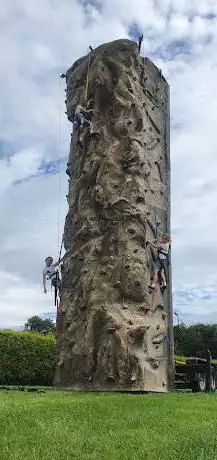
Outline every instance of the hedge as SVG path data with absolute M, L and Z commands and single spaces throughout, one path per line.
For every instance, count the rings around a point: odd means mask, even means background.
M 47 386 L 51 386 L 53 383 L 55 368 L 55 339 L 53 335 L 49 334 L 45 336 L 35 333 L 27 331 L 18 332 L 11 330 L 0 330 L 0 385 L 26 385 Z M 177 361 L 186 362 L 186 357 L 176 355 L 175 358 Z M 217 364 L 216 359 L 211 361 Z
M 53 382 L 55 367 L 55 340 L 53 335 L 42 336 L 36 333 L 26 331 L 18 332 L 10 330 L 0 330 L 0 385 L 25 385 L 50 386 Z

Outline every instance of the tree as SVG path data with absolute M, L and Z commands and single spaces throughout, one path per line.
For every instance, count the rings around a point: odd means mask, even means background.
M 213 358 L 217 358 L 217 324 L 204 324 L 200 323 L 189 326 L 187 326 L 183 323 L 178 326 L 174 326 L 175 352 L 180 355 L 189 356 L 196 356 L 198 355 L 202 357 L 206 355 L 208 349 L 210 350 Z
M 37 332 L 43 335 L 45 335 L 49 333 L 54 333 L 55 331 L 55 325 L 52 320 L 48 319 L 43 320 L 43 319 L 36 315 L 28 319 L 27 323 L 25 323 L 25 330 Z

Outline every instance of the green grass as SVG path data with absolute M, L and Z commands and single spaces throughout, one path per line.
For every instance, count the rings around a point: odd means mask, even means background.
M 9 391 L 0 391 L 0 459 L 9 460 L 66 460 L 70 459 L 123 460 L 217 460 L 217 396 L 213 394 L 207 394 L 176 393 L 165 395 L 136 395 L 128 394 L 49 391 L 45 393 L 34 394 Z

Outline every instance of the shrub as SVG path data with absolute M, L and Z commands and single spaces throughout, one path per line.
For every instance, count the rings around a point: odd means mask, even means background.
M 9 330 L 0 330 L 0 385 L 52 385 L 55 367 L 55 340 L 53 335 L 42 336 L 36 333 L 24 331 L 20 332 Z

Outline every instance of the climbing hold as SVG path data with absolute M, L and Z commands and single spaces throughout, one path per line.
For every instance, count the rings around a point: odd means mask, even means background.
M 132 234 L 132 235 L 136 233 L 135 229 L 131 228 L 129 230 L 128 228 L 128 233 Z
M 130 318 L 128 321 L 128 324 L 133 325 L 133 322 Z
M 129 125 L 133 123 L 133 122 L 134 121 L 130 120 L 126 123 Z
M 155 345 L 160 345 L 164 340 L 162 337 L 160 338 L 156 338 L 152 340 L 152 343 Z
M 144 102 L 143 105 L 144 108 L 146 106 L 146 102 Z
M 144 166 L 145 162 L 141 162 L 141 166 Z
M 116 185 L 115 183 L 114 188 L 117 189 L 118 187 L 117 183 Z
M 128 306 L 125 304 L 122 305 L 123 309 L 128 309 Z
M 160 194 L 163 195 L 164 194 L 162 190 L 160 190 Z
M 67 104 L 67 100 L 63 101 L 66 103 L 64 104 Z
M 136 376 L 134 375 L 132 375 L 130 379 L 130 380 L 132 383 L 136 381 Z
M 155 193 L 154 189 L 151 189 L 151 193 L 155 194 L 153 193 Z
M 128 269 L 130 268 L 130 265 L 126 264 L 128 265 L 125 265 L 125 268 Z
M 107 330 L 108 333 L 112 333 L 115 332 L 116 328 L 117 327 L 109 327 Z
M 66 78 L 66 74 L 62 73 L 60 74 L 60 78 L 63 78 L 61 79 Z
M 159 138 L 158 136 L 157 141 L 160 142 L 161 140 L 160 136 Z
M 138 280 L 136 280 L 134 284 L 136 285 L 134 286 L 140 286 L 141 284 L 142 283 Z
M 100 274 L 103 275 L 107 274 L 106 273 L 106 271 L 107 270 L 104 269 L 100 270 Z
M 134 253 L 138 253 L 138 249 L 134 249 L 133 252 Z
M 157 331 L 158 330 L 160 329 L 160 325 L 158 324 L 156 327 Z
M 152 109 L 152 111 L 155 110 L 155 106 L 153 106 Z
M 66 170 L 66 174 L 70 177 L 70 169 L 68 167 Z
M 148 325 L 147 328 L 147 330 L 150 329 L 150 325 Z
M 92 381 L 92 377 L 90 376 L 89 375 L 88 381 L 91 382 Z
M 135 108 L 136 104 L 134 103 L 132 103 L 131 106 L 133 108 Z
M 85 274 L 88 273 L 88 269 L 83 269 L 83 273 Z
M 162 314 L 162 319 L 165 320 L 166 316 L 166 314 Z
M 163 388 L 165 385 L 166 387 L 166 384 L 164 380 L 162 383 Z
M 158 310 L 156 309 L 164 310 L 164 306 L 161 304 L 157 304 L 159 305 L 155 306 L 154 311 Z
M 152 131 L 152 127 L 149 127 L 149 130 Z
M 144 192 L 147 193 L 148 191 L 148 189 L 144 189 Z
M 143 196 L 139 195 L 139 197 L 138 195 L 136 201 L 139 203 L 141 203 L 145 201 Z
M 107 377 L 108 381 L 115 381 L 115 379 L 113 375 L 110 375 Z
M 120 285 L 121 284 L 119 280 L 118 282 L 116 282 L 113 286 L 114 288 L 118 288 Z

